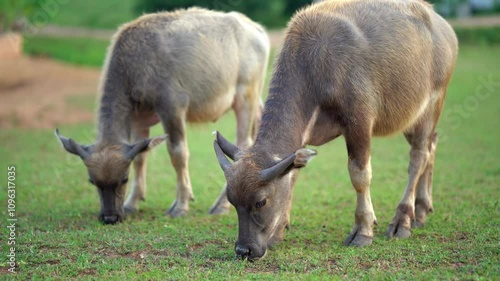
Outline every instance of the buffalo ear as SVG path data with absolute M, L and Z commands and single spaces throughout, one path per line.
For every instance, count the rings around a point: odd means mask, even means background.
M 165 141 L 167 139 L 167 135 L 161 135 L 163 136 L 158 136 L 150 139 L 147 150 L 150 150 L 154 148 Z
M 267 182 L 272 180 L 280 175 L 286 170 L 293 164 L 296 157 L 295 153 L 293 153 L 279 162 L 273 166 L 269 168 L 260 171 L 260 176 L 263 181 Z
M 305 166 L 308 162 L 314 158 L 318 154 L 315 150 L 304 148 L 298 150 L 294 153 L 285 158 L 273 166 L 269 168 L 262 170 L 260 173 L 261 178 L 265 181 L 269 181 L 277 177 L 292 167 L 295 168 L 301 168 Z
M 307 165 L 307 163 L 317 156 L 317 151 L 311 149 L 304 148 L 297 150 L 295 153 L 296 156 L 294 162 L 294 167 L 297 168 L 301 168 Z
M 127 150 L 125 153 L 125 158 L 131 160 L 133 160 L 138 154 L 148 150 L 152 149 L 166 140 L 167 136 L 168 135 L 162 135 L 164 136 L 160 136 L 152 138 L 147 138 L 135 144 L 127 146 Z
M 55 134 L 58 139 L 61 143 L 67 152 L 80 156 L 81 159 L 84 160 L 90 156 L 92 146 L 84 146 L 77 143 L 73 140 L 60 135 L 58 129 L 55 129 Z

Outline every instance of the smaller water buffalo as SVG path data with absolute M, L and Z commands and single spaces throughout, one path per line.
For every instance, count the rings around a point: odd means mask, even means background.
M 149 150 L 166 140 L 168 151 L 177 175 L 177 198 L 166 214 L 175 217 L 185 215 L 189 209 L 189 201 L 194 199 L 188 169 L 188 148 L 186 136 L 186 122 L 204 122 L 215 121 L 231 108 L 235 111 L 237 122 L 237 143 L 243 149 L 251 144 L 260 119 L 262 103 L 260 98 L 270 50 L 269 38 L 263 28 L 242 14 L 234 12 L 228 13 L 216 12 L 198 8 L 145 15 L 121 27 L 115 35 L 109 48 L 101 80 L 101 93 L 97 124 L 98 134 L 95 144 L 86 146 L 55 133 L 67 151 L 81 157 L 88 171 L 90 182 L 98 188 L 101 204 L 99 219 L 108 224 L 113 224 L 123 219 L 125 212 L 134 212 L 138 207 L 139 201 L 145 198 L 146 180 L 146 157 Z M 218 201 L 217 207 L 212 209 L 212 213 L 223 213 L 229 205 L 224 191 Z M 158 123 L 162 123 L 166 136 L 149 138 L 150 127 Z M 132 161 L 135 173 L 130 194 L 124 203 L 130 165 Z
M 370 141 L 373 136 L 385 136 L 402 131 L 411 146 L 408 184 L 387 231 L 387 237 L 410 237 L 411 228 L 424 225 L 428 213 L 432 211 L 432 180 L 437 137 L 435 129 L 443 107 L 448 84 L 451 78 L 457 54 L 457 39 L 452 29 L 445 20 L 435 13 L 430 5 L 420 0 L 341 0 L 321 2 L 298 12 L 289 24 L 283 48 L 275 65 L 268 97 L 255 143 L 251 148 L 242 151 L 218 134 L 214 146 L 218 160 L 227 180 L 227 196 L 238 212 L 239 235 L 235 245 L 236 256 L 247 259 L 259 259 L 265 255 L 268 246 L 282 239 L 284 230 L 289 224 L 292 191 L 299 172 L 316 153 L 304 145 L 322 145 L 342 135 L 345 139 L 349 158 L 348 165 L 351 181 L 357 196 L 354 226 L 345 241 L 345 245 L 364 246 L 372 243 L 374 226 L 377 222 L 370 195 L 371 168 L 370 159 Z M 236 161 L 231 163 L 226 156 Z

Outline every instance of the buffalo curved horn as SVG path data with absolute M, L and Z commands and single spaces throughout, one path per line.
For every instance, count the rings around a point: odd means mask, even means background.
M 226 139 L 217 131 L 215 133 L 216 135 L 216 139 L 219 144 L 221 149 L 224 153 L 226 155 L 234 161 L 236 160 L 236 156 L 240 151 L 240 149 L 235 145 L 231 143 Z
M 214 149 L 220 166 L 224 172 L 231 166 L 231 164 L 228 159 L 227 159 L 225 154 L 221 148 L 218 141 L 216 140 L 214 140 Z
M 132 160 L 140 153 L 147 149 L 151 139 L 147 138 L 131 146 L 129 146 L 129 149 L 125 154 L 126 159 L 131 160 Z
M 277 177 L 293 164 L 296 156 L 295 153 L 293 153 L 273 166 L 269 168 L 260 171 L 260 173 L 261 179 L 267 182 Z

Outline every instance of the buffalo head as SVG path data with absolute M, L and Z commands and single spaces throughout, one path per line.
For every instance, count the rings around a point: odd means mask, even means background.
M 254 260 L 264 257 L 268 247 L 283 239 L 284 229 L 288 227 L 293 187 L 297 177 L 298 168 L 304 167 L 316 154 L 314 150 L 302 148 L 282 159 L 273 162 L 267 167 L 262 167 L 263 160 L 256 156 L 256 152 L 251 148 L 246 151 L 241 151 L 217 133 L 217 138 L 214 143 L 214 147 L 218 160 L 227 180 L 227 194 L 229 202 L 235 207 L 238 215 L 239 233 L 235 246 L 235 252 L 237 257 L 245 259 Z M 231 163 L 227 158 L 231 158 L 235 162 Z
M 100 143 L 86 146 L 78 144 L 73 140 L 59 135 L 59 131 L 56 129 L 55 134 L 67 152 L 77 155 L 82 159 L 87 169 L 89 177 L 89 182 L 96 187 L 99 194 L 101 206 L 99 216 L 99 220 L 106 224 L 112 224 L 122 221 L 124 217 L 124 211 L 123 206 L 129 174 L 129 168 L 132 161 L 137 154 L 153 148 L 166 139 L 166 136 L 155 137 L 151 139 L 147 138 L 133 145 L 125 144 L 114 144 Z

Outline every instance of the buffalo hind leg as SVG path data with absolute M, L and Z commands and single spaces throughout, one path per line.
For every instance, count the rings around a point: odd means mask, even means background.
M 130 193 L 124 205 L 124 209 L 126 213 L 131 213 L 135 212 L 138 208 L 139 202 L 145 200 L 146 182 L 146 169 L 147 165 L 146 163 L 148 151 L 145 151 L 135 156 L 133 163 L 134 170 L 135 174 L 132 184 Z M 132 135 L 130 139 L 131 143 L 135 143 L 149 137 L 149 128 L 142 128 L 132 127 Z
M 209 214 L 215 215 L 219 215 L 226 214 L 228 213 L 231 205 L 230 204 L 227 198 L 227 190 L 226 192 L 227 185 L 224 185 L 223 189 L 219 196 L 218 197 L 215 202 L 209 210 Z
M 237 92 L 234 100 L 233 107 L 237 121 L 237 146 L 241 149 L 246 149 L 253 144 L 255 132 L 259 125 L 261 117 L 261 106 L 259 92 L 260 87 L 254 82 L 255 86 L 251 84 L 247 85 L 241 85 L 237 87 Z
M 433 135 L 433 126 L 429 120 L 423 120 L 408 132 L 404 133 L 411 146 L 410 155 L 410 161 L 408 170 L 409 176 L 406 190 L 396 210 L 396 212 L 388 227 L 386 234 L 388 238 L 396 237 L 397 238 L 408 238 L 411 234 L 411 226 L 412 222 L 415 218 L 415 203 L 417 198 L 417 189 L 420 180 L 424 186 L 426 178 L 429 178 L 430 174 L 424 174 L 427 170 L 431 172 L 427 165 L 430 158 L 430 151 Z
M 189 201 L 194 200 L 188 168 L 189 153 L 188 149 L 185 126 L 188 101 L 187 95 L 177 95 L 176 105 L 170 102 L 159 102 L 157 112 L 160 117 L 162 123 L 165 131 L 168 135 L 167 140 L 167 147 L 173 167 L 176 171 L 177 177 L 177 186 L 176 199 L 169 209 L 167 210 L 166 214 L 172 217 L 178 217 L 186 215 L 189 210 Z M 181 101 L 182 96 L 186 99 Z
M 433 212 L 432 197 L 432 187 L 433 173 L 435 157 L 436 149 L 438 141 L 438 137 L 437 133 L 434 133 L 429 147 L 429 157 L 427 165 L 425 170 L 419 180 L 416 193 L 417 191 L 415 202 L 415 217 L 412 223 L 412 228 L 418 228 L 424 226 L 427 218 L 428 213 Z
M 233 105 L 233 109 L 235 113 L 237 121 L 237 146 L 241 149 L 247 149 L 253 142 L 260 123 L 262 106 L 259 96 L 259 86 L 239 85 L 237 91 Z M 226 186 L 225 184 L 222 191 L 208 212 L 214 215 L 227 214 L 231 206 L 227 198 Z
M 373 240 L 373 229 L 377 222 L 370 195 L 371 170 L 370 153 L 370 130 L 366 130 L 360 133 L 358 132 L 345 133 L 345 137 L 349 156 L 348 165 L 349 172 L 352 184 L 357 194 L 357 202 L 355 214 L 355 223 L 350 233 L 343 244 L 349 246 L 363 246 L 370 245 Z

